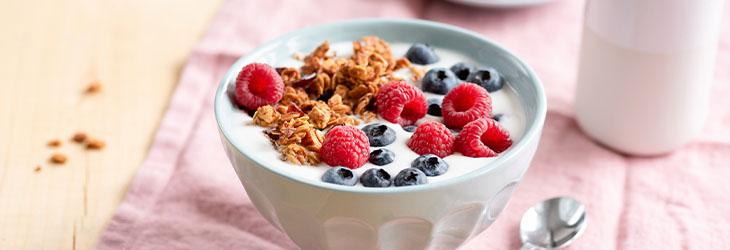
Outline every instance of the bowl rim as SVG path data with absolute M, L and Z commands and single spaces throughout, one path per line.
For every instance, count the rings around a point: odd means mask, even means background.
M 220 81 L 215 94 L 214 107 L 215 118 L 221 138 L 231 146 L 244 157 L 253 162 L 260 168 L 291 181 L 312 187 L 341 192 L 359 194 L 396 194 L 426 191 L 465 182 L 505 166 L 505 162 L 519 156 L 521 151 L 525 151 L 531 141 L 539 139 L 546 115 L 547 109 L 547 104 L 542 82 L 532 68 L 520 59 L 516 54 L 478 33 L 455 26 L 437 22 L 417 19 L 389 18 L 363 18 L 338 21 L 310 26 L 290 32 L 267 41 L 239 58 L 226 72 Z M 240 149 L 231 139 L 231 135 L 222 126 L 222 98 L 227 95 L 227 83 L 233 74 L 237 74 L 239 70 L 237 66 L 270 47 L 285 42 L 294 37 L 323 29 L 341 29 L 349 26 L 366 25 L 364 24 L 415 26 L 445 30 L 462 34 L 476 39 L 511 57 L 525 69 L 536 92 L 536 115 L 532 122 L 526 124 L 526 130 L 523 136 L 515 146 L 493 161 L 466 174 L 426 185 L 384 188 L 365 188 L 332 184 L 310 179 L 301 178 L 267 166 L 256 158 Z M 490 168 L 486 165 L 496 165 Z

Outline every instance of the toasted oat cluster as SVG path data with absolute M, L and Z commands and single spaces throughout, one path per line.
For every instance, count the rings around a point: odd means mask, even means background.
M 338 57 L 330 50 L 329 43 L 325 41 L 310 54 L 303 58 L 304 65 L 300 68 L 276 68 L 285 85 L 283 96 L 277 104 L 259 107 L 252 118 L 255 125 L 266 127 L 265 133 L 286 161 L 302 165 L 317 165 L 320 161 L 319 151 L 324 139 L 324 131 L 338 125 L 357 125 L 364 121 L 368 122 L 376 118 L 375 107 L 375 98 L 381 85 L 394 80 L 403 80 L 393 75 L 394 71 L 407 67 L 412 74 L 413 82 L 423 77 L 423 70 L 412 65 L 407 58 L 394 58 L 388 43 L 377 37 L 369 36 L 353 42 L 353 54 L 350 58 Z

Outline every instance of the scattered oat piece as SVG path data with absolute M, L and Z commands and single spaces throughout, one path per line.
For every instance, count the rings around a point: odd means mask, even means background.
M 301 145 L 297 144 L 290 144 L 281 147 L 280 150 L 282 154 L 283 159 L 292 163 L 306 165 L 314 165 L 318 164 L 321 160 L 318 152 L 309 150 Z
M 416 82 L 418 81 L 425 75 L 425 71 L 421 68 L 414 66 L 410 66 L 407 68 L 409 68 L 412 74 L 411 80 L 414 82 Z
M 95 82 L 91 82 L 87 87 L 85 91 L 87 94 L 91 94 L 96 93 L 100 91 L 101 91 L 102 85 L 97 81 L 93 81 Z
M 253 123 L 259 126 L 266 127 L 273 126 L 277 124 L 281 116 L 279 112 L 274 109 L 271 105 L 265 105 L 267 106 L 262 106 L 258 108 L 253 117 Z
M 34 172 L 37 173 L 41 172 L 42 168 L 40 165 L 36 165 L 35 169 L 34 167 Z
M 73 141 L 78 143 L 82 143 L 86 141 L 88 137 L 86 133 L 82 132 L 78 132 L 74 134 L 72 138 Z
M 67 156 L 61 153 L 55 153 L 51 156 L 50 160 L 52 163 L 59 164 L 64 164 L 67 160 Z
M 105 142 L 101 140 L 93 138 L 87 140 L 86 148 L 88 149 L 95 150 L 99 150 L 104 148 L 105 146 Z
M 319 101 L 314 105 L 307 115 L 310 117 L 310 121 L 314 126 L 314 127 L 318 129 L 322 129 L 326 128 L 331 117 L 334 112 L 330 109 L 328 105 L 323 102 Z
M 374 112 L 369 111 L 365 111 L 361 116 L 361 119 L 366 123 L 372 122 L 373 121 L 377 118 L 377 114 Z
M 61 141 L 57 139 L 52 139 L 54 140 L 51 140 L 47 142 L 47 146 L 52 147 L 58 147 L 62 145 Z

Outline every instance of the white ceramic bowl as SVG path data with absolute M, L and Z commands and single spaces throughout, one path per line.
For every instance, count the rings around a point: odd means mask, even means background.
M 362 19 L 318 26 L 299 30 L 268 42 L 238 60 L 225 75 L 216 94 L 215 112 L 225 150 L 251 201 L 268 221 L 283 231 L 303 249 L 454 249 L 484 230 L 495 220 L 505 206 L 515 188 L 528 168 L 537 147 L 546 113 L 546 101 L 540 81 L 529 67 L 510 52 L 476 33 L 444 24 L 415 20 Z M 266 166 L 256 153 L 242 150 L 245 138 L 232 138 L 230 126 L 244 126 L 240 124 L 231 124 L 226 118 L 239 111 L 232 103 L 229 90 L 242 66 L 252 62 L 265 62 L 273 58 L 290 57 L 293 51 L 310 51 L 325 39 L 333 43 L 344 41 L 354 41 L 366 35 L 376 35 L 390 42 L 424 42 L 437 47 L 448 48 L 472 57 L 476 62 L 492 66 L 501 72 L 515 90 L 526 113 L 526 127 L 521 139 L 494 161 L 465 175 L 425 185 L 404 187 L 371 188 L 340 186 L 292 176 L 281 170 Z

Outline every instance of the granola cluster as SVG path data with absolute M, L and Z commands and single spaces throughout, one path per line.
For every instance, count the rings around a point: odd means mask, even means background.
M 265 133 L 285 160 L 295 164 L 306 165 L 315 165 L 320 162 L 319 151 L 324 138 L 324 131 L 339 125 L 357 125 L 363 122 L 369 122 L 376 118 L 375 107 L 375 97 L 381 85 L 394 80 L 403 80 L 392 74 L 398 69 L 409 68 L 414 82 L 423 76 L 423 70 L 412 65 L 406 58 L 395 59 L 387 42 L 375 36 L 369 36 L 353 43 L 353 55 L 349 57 L 337 57 L 330 49 L 329 43 L 325 41 L 310 54 L 303 57 L 303 66 L 299 68 L 276 68 L 284 82 L 285 86 L 283 97 L 277 105 L 269 105 L 258 108 L 253 117 L 254 124 L 266 128 Z

